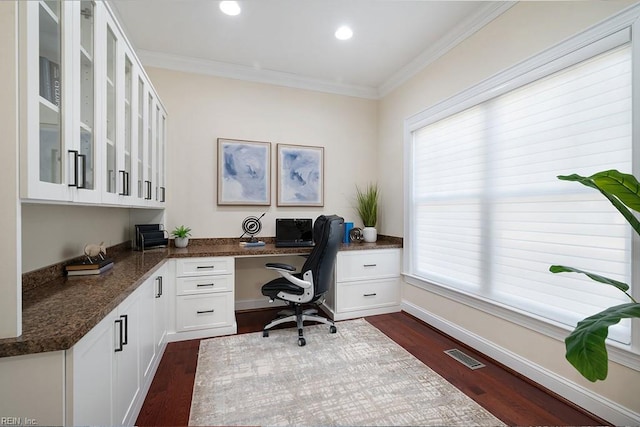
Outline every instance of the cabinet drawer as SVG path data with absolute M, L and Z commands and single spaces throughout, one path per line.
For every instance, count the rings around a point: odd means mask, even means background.
M 176 289 L 177 295 L 186 295 L 219 292 L 228 292 L 233 290 L 233 276 L 229 275 L 215 275 L 213 276 L 179 277 L 176 280 Z
M 177 331 L 188 331 L 192 330 L 213 328 L 231 325 L 234 321 L 234 308 L 233 293 L 228 292 L 226 293 L 200 295 L 190 295 L 177 297 L 176 316 L 176 321 Z
M 400 304 L 400 292 L 399 279 L 395 278 L 393 279 L 365 281 L 367 282 L 336 283 L 337 288 L 336 307 L 338 312 L 344 312 L 369 309 Z
M 181 258 L 176 260 L 176 277 L 187 276 L 217 275 L 220 274 L 232 274 L 234 270 L 234 257 L 219 257 L 215 258 Z
M 338 281 L 359 280 L 364 280 L 374 278 L 396 277 L 400 275 L 400 249 L 392 249 L 390 250 L 377 250 L 349 251 L 339 252 L 337 258 L 336 276 Z

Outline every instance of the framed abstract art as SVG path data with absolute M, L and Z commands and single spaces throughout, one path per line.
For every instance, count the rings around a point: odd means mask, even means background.
M 277 144 L 277 206 L 323 206 L 324 185 L 324 167 L 323 163 L 324 147 L 303 146 L 283 144 Z
M 271 144 L 267 142 L 249 141 L 218 138 L 218 190 L 217 205 L 271 205 L 271 181 Z

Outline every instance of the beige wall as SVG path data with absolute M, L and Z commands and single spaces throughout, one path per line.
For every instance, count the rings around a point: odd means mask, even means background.
M 16 62 L 11 60 L 17 53 L 16 24 L 17 4 L 13 2 L 0 2 L 0 57 L 4 58 L 0 63 L 0 111 L 0 129 L 2 129 L 2 140 L 3 154 L 0 158 L 0 198 L 2 205 L 0 212 L 0 223 L 3 227 L 3 237 L 0 241 L 0 257 L 3 261 L 0 271 L 0 338 L 13 337 L 21 333 L 20 235 L 20 208 L 18 190 L 18 132 L 17 119 L 18 103 Z
M 403 169 L 403 129 L 404 119 L 429 107 L 569 37 L 610 16 L 632 2 L 520 2 L 484 28 L 439 59 L 402 86 L 381 100 L 379 108 L 379 180 L 383 185 L 384 193 L 393 197 L 392 203 L 384 203 L 383 209 L 385 219 L 384 232 L 401 236 L 403 229 L 403 180 L 398 171 Z M 403 288 L 403 299 L 458 326 L 541 366 L 568 380 L 579 384 L 640 414 L 640 373 L 613 363 L 607 381 L 595 384 L 585 381 L 565 362 L 563 343 L 424 290 L 405 284 Z
M 129 209 L 121 208 L 93 207 L 74 205 L 62 205 L 30 204 L 24 203 L 22 207 L 22 251 L 24 255 L 22 261 L 22 271 L 27 272 L 82 255 L 86 244 L 103 242 L 108 247 L 130 240 L 129 229 L 130 216 Z
M 275 236 L 275 217 L 315 217 L 322 213 L 343 215 L 347 221 L 360 222 L 352 208 L 356 184 L 362 185 L 377 178 L 377 101 L 355 98 L 154 68 L 148 68 L 147 72 L 167 109 L 170 119 L 168 123 L 168 145 L 167 225 L 169 230 L 182 223 L 193 228 L 193 237 L 238 237 L 242 234 L 241 223 L 245 216 L 266 214 L 262 220 L 263 230 L 258 236 Z M 235 206 L 217 206 L 217 137 L 271 142 L 272 169 L 271 184 L 272 206 L 239 207 Z M 276 143 L 282 143 L 324 147 L 324 164 L 325 178 L 324 207 L 282 208 L 276 206 Z

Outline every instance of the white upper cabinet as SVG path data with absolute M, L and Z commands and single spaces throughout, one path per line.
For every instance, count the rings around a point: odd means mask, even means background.
M 40 1 L 20 2 L 20 42 L 21 138 L 21 199 L 29 201 L 39 201 L 149 207 L 164 207 L 165 193 L 166 112 L 121 29 L 106 3 L 92 0 L 73 1 L 46 0 Z

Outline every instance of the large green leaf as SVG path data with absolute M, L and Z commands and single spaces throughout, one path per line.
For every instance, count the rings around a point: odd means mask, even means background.
M 633 175 L 624 174 L 614 170 L 610 170 L 597 173 L 589 177 L 585 177 L 575 174 L 557 177 L 562 180 L 578 182 L 584 185 L 598 190 L 610 201 L 629 223 L 639 236 L 640 234 L 640 222 L 627 207 L 626 202 L 633 210 L 639 210 L 640 206 L 640 185 Z
M 609 308 L 599 313 L 589 317 L 579 322 L 573 332 L 565 339 L 566 353 L 567 360 L 587 379 L 593 382 L 606 379 L 608 371 L 608 357 L 605 343 L 609 327 L 616 324 L 623 318 L 640 318 L 640 303 L 628 303 Z
M 610 285 L 615 287 L 626 293 L 629 289 L 629 286 L 625 283 L 621 282 L 611 279 L 605 277 L 597 274 L 588 272 L 580 269 L 558 265 L 552 265 L 549 269 L 552 273 L 571 272 L 584 274 L 593 280 L 601 283 Z
M 636 211 L 640 211 L 640 184 L 633 175 L 621 173 L 616 170 L 610 170 L 597 173 L 590 177 L 601 191 L 614 195 L 628 207 Z

